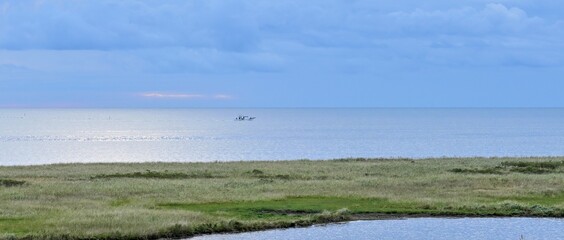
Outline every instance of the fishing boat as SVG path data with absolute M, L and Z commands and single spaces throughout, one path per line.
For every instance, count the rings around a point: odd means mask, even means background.
M 257 117 L 253 117 L 244 115 L 240 115 L 234 119 L 237 121 L 251 121 L 255 119 Z

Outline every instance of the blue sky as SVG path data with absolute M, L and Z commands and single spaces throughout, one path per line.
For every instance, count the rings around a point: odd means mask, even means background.
M 287 0 L 279 1 L 257 0 L 168 0 L 119 0 L 74 1 L 52 0 L 37 1 L 15 0 L 0 0 L 0 107 L 564 107 L 564 0 L 502 0 L 494 2 L 483 0 L 380 1 L 346 0 Z

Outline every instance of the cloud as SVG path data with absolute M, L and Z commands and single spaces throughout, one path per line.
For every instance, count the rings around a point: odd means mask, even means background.
M 237 51 L 244 50 L 253 46 L 253 21 L 248 20 L 242 5 L 205 3 L 198 1 L 169 1 L 165 3 L 158 1 L 142 1 L 126 0 L 117 2 L 106 0 L 102 0 L 94 2 L 86 1 L 77 2 L 73 1 L 29 1 L 23 0 L 4 5 L 0 18 L 0 46 L 6 49 L 100 49 L 104 50 L 119 49 L 129 49 L 180 46 L 195 48 L 216 48 L 231 51 Z
M 213 95 L 212 98 L 215 99 L 220 99 L 225 100 L 232 99 L 233 97 L 229 95 L 223 94 L 215 94 L 217 95 Z
M 108 0 L 86 1 L 60 0 L 39 1 L 30 0 L 0 1 L 0 104 L 25 102 L 30 105 L 76 103 L 86 106 L 205 106 L 343 106 L 355 101 L 360 106 L 368 106 L 378 99 L 392 106 L 406 97 L 398 98 L 404 89 L 374 92 L 400 81 L 402 86 L 441 95 L 443 91 L 435 91 L 446 82 L 458 82 L 470 85 L 479 80 L 486 86 L 488 81 L 523 79 L 559 79 L 564 65 L 564 0 L 479 0 L 463 1 L 441 0 L 426 1 L 320 0 L 293 0 L 275 1 L 253 0 Z M 333 98 L 342 93 L 348 97 Z
M 562 17 L 553 13 L 564 4 L 557 1 L 503 0 L 493 3 L 486 0 L 460 1 L 370 1 L 314 0 L 305 2 L 296 0 L 279 1 L 241 0 L 148 1 L 130 0 L 69 1 L 65 0 L 41 1 L 20 0 L 0 4 L 0 49 L 5 49 L 0 55 L 0 60 L 18 59 L 21 66 L 47 71 L 89 75 L 166 74 L 208 74 L 213 75 L 247 73 L 256 74 L 282 74 L 290 72 L 309 73 L 335 73 L 350 74 L 365 71 L 379 71 L 383 65 L 396 64 L 399 69 L 424 65 L 477 66 L 557 66 L 564 63 L 564 54 L 557 50 L 563 48 L 564 30 Z
M 220 51 L 216 49 L 195 49 L 179 48 L 174 48 L 146 49 L 136 51 L 136 57 L 142 58 L 143 62 L 142 70 L 154 73 L 169 73 L 169 74 L 186 72 L 199 73 L 213 73 L 217 74 L 224 73 L 247 72 L 276 72 L 282 69 L 286 60 L 282 56 L 277 53 L 265 52 L 254 52 L 244 53 L 238 52 Z
M 195 99 L 204 98 L 205 96 L 206 95 L 198 94 L 193 94 L 173 93 L 163 93 L 155 92 L 152 92 L 148 93 L 142 93 L 141 95 L 142 97 L 151 98 L 176 98 L 191 99 Z
M 549 33 L 545 31 L 555 23 L 533 16 L 529 16 L 525 10 L 499 3 L 431 10 L 420 8 L 413 10 L 404 10 L 410 4 L 403 4 L 402 10 L 390 11 L 385 10 L 396 8 L 398 4 L 372 4 L 368 1 L 297 1 L 267 2 L 255 0 L 247 1 L 221 1 L 217 0 L 195 1 L 148 1 L 126 0 L 116 2 L 110 0 L 88 1 L 37 1 L 23 0 L 0 5 L 0 48 L 8 49 L 103 50 L 167 48 L 183 47 L 193 49 L 215 49 L 228 52 L 261 52 L 266 42 L 275 41 L 288 41 L 315 47 L 382 47 L 381 39 L 435 34 L 460 35 L 509 34 Z
M 145 98 L 160 99 L 210 99 L 225 100 L 232 99 L 233 97 L 229 95 L 223 94 L 217 94 L 211 95 L 199 94 L 177 93 L 173 93 L 153 92 L 146 92 L 148 93 L 144 93 L 138 94 L 141 96 Z
M 0 73 L 23 73 L 31 71 L 33 71 L 33 70 L 26 67 L 15 64 L 8 63 L 4 64 L 0 63 Z
M 546 29 L 548 23 L 539 17 L 531 17 L 522 9 L 515 7 L 508 7 L 502 4 L 496 3 L 491 3 L 480 9 L 467 7 L 444 10 L 427 11 L 419 9 L 409 12 L 400 11 L 388 14 L 387 18 L 391 21 L 391 25 L 386 25 L 396 34 L 414 35 L 412 34 L 435 34 L 458 35 L 481 35 L 496 34 L 496 35 L 538 32 Z

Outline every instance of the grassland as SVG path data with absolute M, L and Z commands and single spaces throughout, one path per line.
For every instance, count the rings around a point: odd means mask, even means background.
M 415 160 L 403 159 L 349 159 L 325 161 L 293 161 L 206 163 L 146 163 L 72 164 L 0 167 L 0 239 L 142 239 L 175 238 L 217 232 L 249 231 L 270 228 L 302 226 L 318 223 L 364 218 L 378 218 L 394 216 L 529 216 L 564 217 L 564 158 L 452 158 Z

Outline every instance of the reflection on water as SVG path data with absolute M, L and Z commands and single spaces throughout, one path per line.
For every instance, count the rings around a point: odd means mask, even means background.
M 324 159 L 351 157 L 411 157 L 415 158 L 449 156 L 564 156 L 564 109 L 160 109 L 0 109 L 0 165 L 19 165 L 70 162 L 212 161 L 253 160 Z M 254 121 L 234 121 L 239 114 L 257 116 Z
M 490 240 L 518 240 L 522 239 L 529 240 L 551 240 L 564 239 L 564 219 L 538 218 L 412 218 L 414 219 L 394 220 L 356 221 L 351 223 L 322 225 L 305 228 L 274 230 L 246 233 L 204 236 L 192 238 L 198 240 L 248 240 L 255 239 L 286 240 L 317 239 L 321 240 L 332 239 L 367 239 L 395 240 L 399 239 L 406 240 L 421 240 L 425 239 L 436 240 L 466 240 L 471 239 Z

